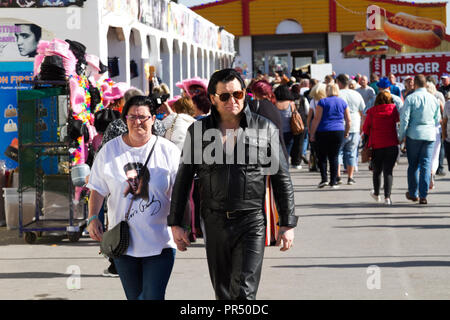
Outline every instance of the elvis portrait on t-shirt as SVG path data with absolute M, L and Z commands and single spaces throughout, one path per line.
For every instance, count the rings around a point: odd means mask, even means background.
M 144 167 L 142 163 L 135 162 L 131 162 L 126 164 L 123 168 L 127 179 L 127 185 L 124 191 L 124 198 L 131 194 L 133 200 L 137 200 L 138 206 L 137 211 L 143 213 L 149 208 L 148 212 L 151 216 L 155 215 L 159 212 L 161 208 L 161 204 L 159 200 L 154 198 L 156 197 L 153 194 L 150 200 L 149 189 L 150 173 L 147 167 Z

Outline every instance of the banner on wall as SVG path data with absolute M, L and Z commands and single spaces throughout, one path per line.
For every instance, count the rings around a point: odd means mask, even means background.
M 33 79 L 33 62 L 1 62 L 0 65 L 0 143 L 0 160 L 4 160 L 7 168 L 10 169 L 14 169 L 18 166 L 17 162 L 4 155 L 6 150 L 13 140 L 13 139 L 18 138 L 18 119 L 17 96 L 18 82 L 20 81 Z M 20 87 L 26 89 L 30 86 L 23 85 Z
M 37 8 L 59 7 L 66 7 L 74 5 L 76 6 L 83 7 L 83 5 L 86 0 L 0 0 L 0 7 L 15 8 L 34 8 L 39 7 Z
M 35 24 L 21 22 L 8 19 L 0 19 L 0 61 L 34 61 L 34 58 L 37 54 L 37 45 L 40 40 L 49 40 L 53 38 L 53 35 L 39 26 Z
M 374 57 L 371 61 L 371 70 L 381 76 L 385 76 L 391 72 L 395 74 L 399 82 L 401 82 L 408 76 L 413 76 L 417 74 L 423 74 L 426 76 L 433 76 L 438 82 L 443 74 L 450 73 L 450 54 L 437 54 L 415 55 L 411 55 L 386 57 L 386 59 L 382 59 L 378 57 Z
M 403 12 L 391 12 L 376 5 L 372 5 L 367 8 L 367 18 L 366 23 L 367 31 L 363 31 L 356 34 L 353 42 L 342 50 L 346 57 L 361 57 L 379 55 L 390 55 L 420 53 L 445 52 L 450 51 L 450 35 L 446 34 L 446 27 L 444 23 L 438 20 L 434 20 L 426 17 L 416 16 Z

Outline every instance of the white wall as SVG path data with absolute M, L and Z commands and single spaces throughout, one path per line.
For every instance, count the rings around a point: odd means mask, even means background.
M 370 75 L 370 62 L 369 58 L 360 59 L 358 58 L 344 58 L 343 53 L 339 52 L 342 48 L 341 39 L 341 33 L 329 33 L 328 36 L 329 58 L 333 69 L 337 75 L 341 73 L 352 75 L 354 75 L 357 73 L 368 76 Z
M 252 58 L 252 43 L 251 36 L 243 36 L 239 38 L 239 55 L 236 56 L 233 66 L 234 68 L 238 67 L 242 69 L 244 78 L 252 79 L 253 73 L 252 67 L 253 63 Z

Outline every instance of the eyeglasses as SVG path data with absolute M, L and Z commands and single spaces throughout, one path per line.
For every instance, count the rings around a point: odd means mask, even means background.
M 219 97 L 219 99 L 223 102 L 227 102 L 230 98 L 232 95 L 235 99 L 239 100 L 243 98 L 244 96 L 244 91 L 242 90 L 238 90 L 240 91 L 234 91 L 232 94 L 228 93 L 216 94 L 218 93 L 214 94 Z
M 124 117 L 128 120 L 133 121 L 139 120 L 141 122 L 145 122 L 151 118 L 151 116 L 145 116 L 141 115 L 137 116 L 133 115 L 127 115 Z
M 191 95 L 195 95 L 199 94 L 203 92 L 206 92 L 202 89 L 190 89 L 189 92 Z

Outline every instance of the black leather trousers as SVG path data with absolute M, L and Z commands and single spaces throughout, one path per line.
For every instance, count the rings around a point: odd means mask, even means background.
M 208 209 L 202 212 L 203 223 L 207 257 L 210 276 L 217 300 L 255 300 L 258 288 L 260 279 L 265 246 L 265 218 L 262 210 L 253 210 L 249 211 L 232 213 L 227 216 L 227 213 L 222 211 L 212 211 Z

